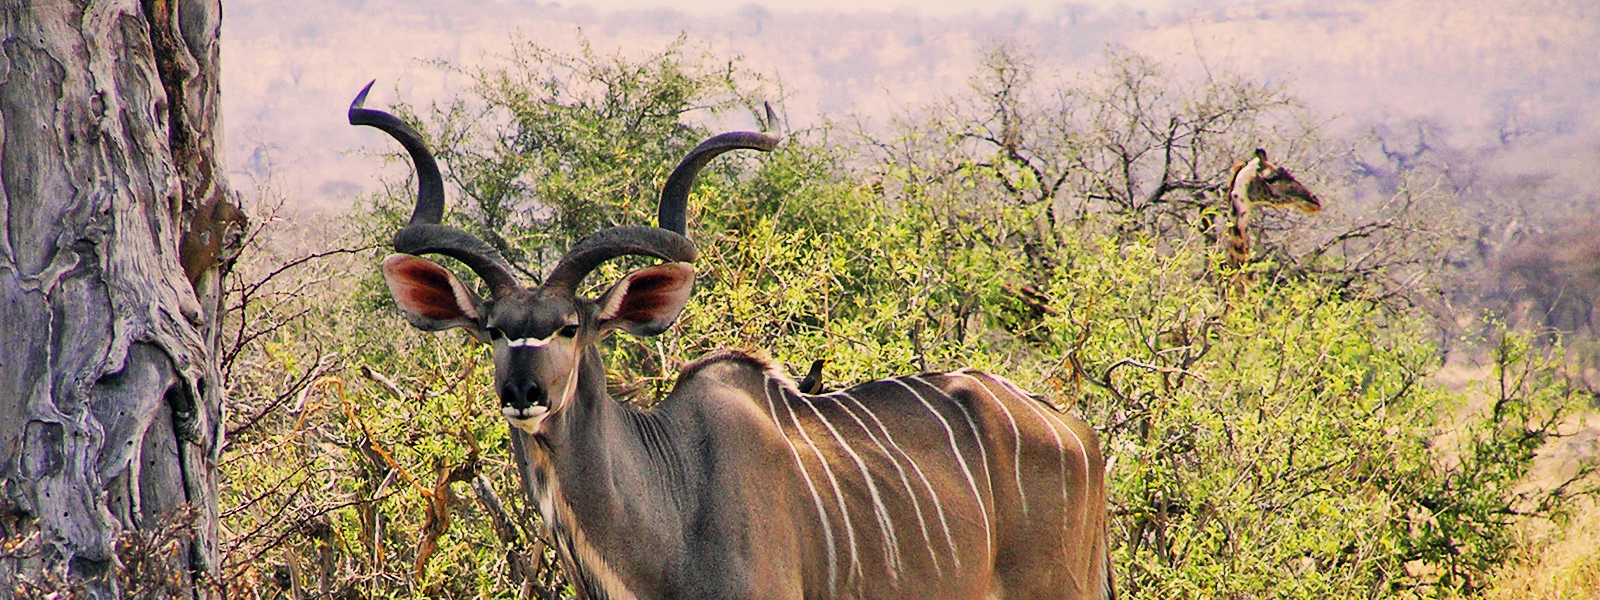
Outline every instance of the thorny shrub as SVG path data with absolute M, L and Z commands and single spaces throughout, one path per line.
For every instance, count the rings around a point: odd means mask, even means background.
M 1480 393 L 1451 393 L 1429 379 L 1440 363 L 1424 317 L 1353 288 L 1266 267 L 1248 287 L 1231 291 L 1218 249 L 1203 234 L 1154 239 L 1149 215 L 1086 204 L 1069 219 L 1046 218 L 1056 201 L 1019 201 L 1011 188 L 956 174 L 995 170 L 1013 176 L 1043 164 L 1017 147 L 966 144 L 966 151 L 1007 153 L 994 162 L 916 150 L 971 134 L 915 122 L 893 134 L 843 134 L 829 125 L 791 137 L 771 156 L 728 155 L 704 174 L 691 199 L 690 230 L 702 250 L 696 294 L 674 328 L 654 339 L 613 336 L 605 352 L 614 396 L 645 407 L 668 392 L 678 365 L 719 347 L 761 349 L 793 371 L 825 358 L 830 388 L 902 372 L 974 366 L 1006 375 L 1097 426 L 1109 457 L 1114 561 L 1123 598 L 1294 598 L 1476 595 L 1507 551 L 1518 520 L 1558 516 L 1572 497 L 1591 490 L 1590 463 L 1556 486 L 1520 486 L 1540 447 L 1569 428 L 1586 395 L 1566 377 L 1556 344 L 1530 345 L 1528 336 L 1504 331 L 1483 343 L 1493 378 Z M 506 427 L 493 408 L 488 352 L 457 332 L 420 334 L 398 318 L 375 271 L 380 250 L 413 201 L 403 181 L 361 210 L 343 248 L 328 248 L 325 233 L 284 251 L 282 229 L 255 240 L 255 261 L 235 293 L 229 443 L 223 455 L 226 574 L 238 597 L 565 597 L 572 593 L 551 561 L 508 455 Z M 692 52 L 682 41 L 642 59 L 524 48 L 503 66 L 472 70 L 475 98 L 425 112 L 420 125 L 448 167 L 459 203 L 446 218 L 489 239 L 534 277 L 576 238 L 605 225 L 649 223 L 660 181 L 679 155 L 709 132 L 682 122 L 697 107 L 753 108 L 757 79 L 735 65 Z M 1192 86 L 1158 96 L 1178 105 L 1215 107 L 1247 126 L 1290 101 L 1232 81 L 1221 87 Z M 1212 194 L 1226 169 L 1214 149 L 1240 146 L 1222 131 L 1197 126 L 1156 146 L 1207 148 L 1171 178 L 1187 193 Z M 1105 88 L 1082 90 L 1085 98 L 1122 97 L 1159 82 L 1160 70 L 1137 56 Z M 1037 117 L 1007 123 L 1053 123 L 1051 147 L 1081 150 L 1096 133 Z M 1026 85 L 1024 65 L 995 63 L 990 70 Z M 597 270 L 589 285 L 606 285 L 630 265 Z M 1159 111 L 1129 118 L 1172 120 Z M 1063 173 L 1101 163 L 1079 160 Z

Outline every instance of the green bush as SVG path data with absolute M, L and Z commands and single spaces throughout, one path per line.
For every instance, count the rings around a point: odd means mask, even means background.
M 1080 414 L 1101 430 L 1110 470 L 1113 558 L 1123 598 L 1292 598 L 1474 595 L 1505 556 L 1518 518 L 1555 515 L 1585 484 L 1586 470 L 1554 489 L 1522 486 L 1536 453 L 1583 402 L 1545 346 L 1506 332 L 1487 346 L 1497 383 L 1481 393 L 1450 393 L 1429 379 L 1440 364 L 1425 317 L 1317 278 L 1256 264 L 1257 280 L 1235 289 L 1209 239 L 1172 224 L 1190 217 L 1170 202 L 1106 204 L 1070 210 L 993 182 L 995 148 L 961 144 L 948 113 L 936 115 L 866 146 L 833 141 L 847 137 L 828 125 L 789 139 L 769 156 L 728 155 L 702 177 L 691 200 L 690 234 L 702 247 L 696 293 L 677 325 L 658 338 L 613 337 L 607 357 L 614 396 L 646 406 L 669 390 L 677 365 L 720 347 L 762 349 L 793 371 L 824 357 L 833 388 L 898 373 L 970 366 L 998 372 Z M 551 597 L 569 595 L 542 544 L 507 457 L 505 427 L 494 409 L 485 350 L 457 334 L 420 334 L 403 325 L 376 280 L 374 251 L 340 255 L 298 275 L 334 282 L 313 298 L 289 294 L 256 308 L 271 317 L 244 328 L 234 369 L 235 429 L 225 461 L 231 568 L 242 595 L 287 596 L 263 581 L 370 597 Z M 690 107 L 752 108 L 757 78 L 680 43 L 640 60 L 524 49 L 503 66 L 473 71 L 475 97 L 429 112 L 423 126 L 460 189 L 448 220 L 487 237 L 534 277 L 575 238 L 607 225 L 652 223 L 656 188 L 678 156 L 710 132 L 681 122 Z M 1244 128 L 1264 127 L 1271 109 L 1293 104 L 1272 92 L 1239 85 L 1156 94 L 1203 117 L 1216 107 Z M 405 193 L 379 198 L 357 218 L 355 247 L 381 246 L 413 199 Z M 1070 97 L 1117 98 L 1158 86 L 1159 68 L 1132 56 L 1097 88 Z M 1054 126 L 1054 147 L 1095 156 L 1084 141 L 1104 133 L 1039 118 L 1014 121 Z M 1019 175 L 1044 158 L 1020 152 L 1000 158 L 1036 192 L 1051 176 Z M 990 67 L 1011 85 L 1027 85 L 1020 59 L 1001 52 Z M 1185 143 L 1215 149 L 1240 145 L 1221 131 L 1196 126 Z M 629 266 L 603 267 L 589 283 L 605 286 Z M 1091 188 L 1129 172 L 1074 175 Z M 957 151 L 884 154 L 882 148 L 931 148 L 943 143 Z M 1197 176 L 1228 167 L 1215 160 L 1187 166 Z

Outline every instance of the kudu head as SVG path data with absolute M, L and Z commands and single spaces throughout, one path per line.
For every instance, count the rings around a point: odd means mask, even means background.
M 1322 210 L 1319 200 L 1286 169 L 1275 165 L 1269 161 L 1265 150 L 1257 148 L 1252 159 L 1235 167 L 1229 189 L 1230 197 L 1241 184 L 1247 186 L 1244 190 L 1248 202 L 1255 205 L 1296 208 L 1306 213 L 1314 213 Z
M 381 268 L 392 296 L 411 324 L 428 332 L 460 327 L 494 346 L 495 383 L 503 414 L 517 427 L 533 432 L 543 420 L 572 406 L 579 385 L 580 361 L 604 334 L 619 329 L 646 337 L 664 332 L 679 315 L 693 287 L 698 249 L 687 237 L 685 212 L 689 189 L 699 170 L 715 156 L 733 149 L 773 150 L 778 140 L 764 134 L 736 132 L 710 138 L 691 151 L 670 175 L 661 195 L 658 218 L 661 227 L 616 227 L 593 233 L 575 244 L 558 262 L 542 284 L 531 288 L 520 285 L 501 253 L 471 233 L 439 224 L 444 212 L 443 181 L 434 158 L 416 131 L 389 113 L 362 107 L 371 83 L 354 100 L 347 115 L 351 124 L 373 126 L 393 136 L 410 154 L 418 173 L 418 199 L 410 222 L 393 236 L 394 253 L 384 260 Z M 654 257 L 667 262 L 628 273 L 597 298 L 584 298 L 577 293 L 583 278 L 607 260 L 630 255 Z M 482 298 L 445 268 L 418 255 L 435 254 L 451 257 L 468 266 L 486 285 L 490 297 Z

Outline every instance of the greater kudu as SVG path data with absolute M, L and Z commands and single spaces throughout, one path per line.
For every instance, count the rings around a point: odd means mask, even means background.
M 496 383 L 526 491 L 536 504 L 581 595 L 594 598 L 892 598 L 961 599 L 1106 598 L 1112 595 L 1107 549 L 1102 459 L 1093 430 L 993 375 L 968 370 L 882 379 L 826 395 L 805 395 L 772 362 L 746 352 L 722 351 L 685 366 L 671 394 L 648 412 L 625 407 L 609 397 L 597 342 L 612 329 L 653 336 L 671 326 L 691 292 L 697 247 L 682 233 L 688 188 L 700 167 L 717 154 L 736 148 L 771 150 L 778 140 L 758 133 L 721 134 L 694 148 L 671 175 L 663 193 L 659 228 L 619 227 L 598 232 L 577 243 L 536 288 L 521 287 L 500 254 L 470 233 L 439 225 L 444 199 L 438 168 L 416 132 L 389 114 L 361 107 L 365 92 L 350 107 L 350 123 L 377 127 L 398 139 L 417 163 L 420 195 L 411 223 L 394 236 L 395 253 L 382 262 L 393 297 L 412 324 L 427 331 L 461 327 L 493 345 Z M 604 260 L 639 254 L 666 262 L 629 273 L 595 300 L 576 295 L 579 282 Z M 430 253 L 458 258 L 484 280 L 492 297 L 483 300 L 445 269 L 416 255 Z

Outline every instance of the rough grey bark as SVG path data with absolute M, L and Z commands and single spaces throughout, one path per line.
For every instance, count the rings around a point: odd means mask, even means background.
M 62 590 L 81 597 L 216 597 L 218 568 L 215 454 L 220 447 L 221 393 L 218 345 L 222 281 L 243 220 L 232 204 L 219 159 L 218 35 L 221 10 L 219 0 L 69 1 L 0 0 L 0 359 L 0 589 L 25 598 Z

